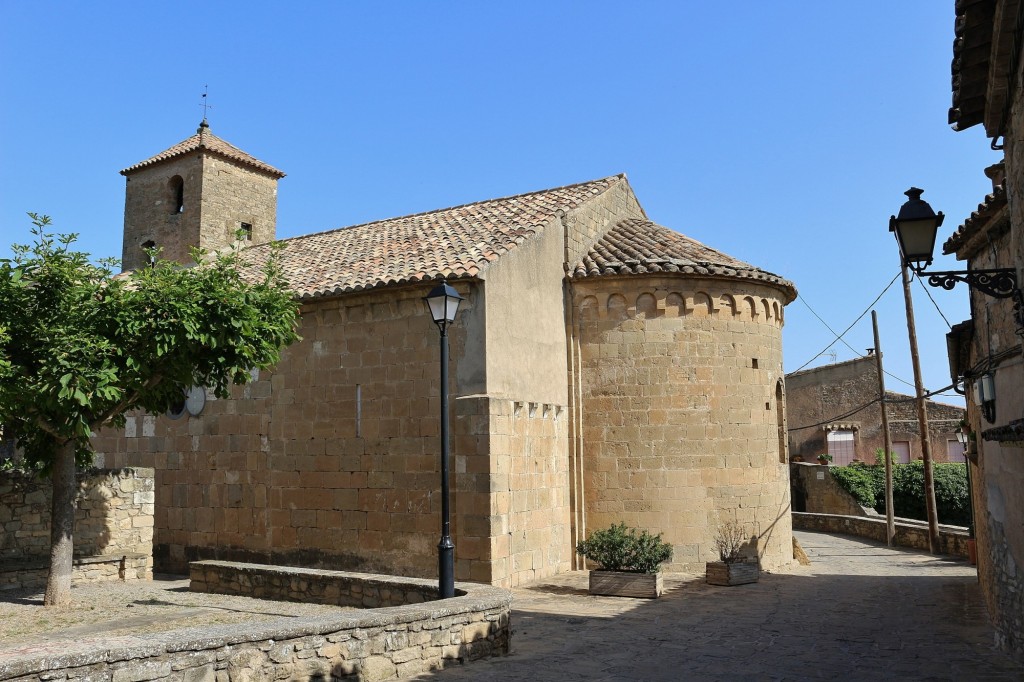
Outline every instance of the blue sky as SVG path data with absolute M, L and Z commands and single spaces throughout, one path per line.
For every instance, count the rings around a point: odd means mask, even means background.
M 52 215 L 58 230 L 79 232 L 81 249 L 103 256 L 120 256 L 124 181 L 117 171 L 190 136 L 201 118 L 200 95 L 208 83 L 212 131 L 289 174 L 279 185 L 278 235 L 282 237 L 625 173 L 651 219 L 795 282 L 804 300 L 837 332 L 851 324 L 898 272 L 898 252 L 886 225 L 912 184 L 926 189 L 924 198 L 948 216 L 940 238 L 948 236 L 992 188 L 982 169 L 1000 159 L 978 128 L 955 134 L 948 126 L 954 0 L 883 2 L 515 2 L 274 3 L 6 2 L 0 8 L 0 257 L 11 242 L 28 241 L 27 210 Z M 835 339 L 799 299 L 786 308 L 785 370 L 796 370 Z M 943 321 L 917 282 L 913 291 L 927 388 L 948 385 Z M 887 370 L 912 381 L 901 289 L 897 282 L 877 305 Z M 963 286 L 931 292 L 952 324 L 970 316 Z M 872 345 L 869 314 L 844 337 L 859 354 Z M 856 357 L 843 343 L 835 344 L 836 361 Z M 958 269 L 954 260 L 940 257 L 936 269 Z M 889 377 L 888 389 L 913 389 Z M 809 366 L 832 362 L 826 353 Z

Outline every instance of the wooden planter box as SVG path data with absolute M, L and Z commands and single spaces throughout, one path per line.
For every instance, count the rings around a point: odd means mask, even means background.
M 706 569 L 706 580 L 708 584 L 726 586 L 731 586 L 757 582 L 759 578 L 759 565 L 756 561 L 746 562 L 727 563 L 721 562 L 708 562 Z
M 663 594 L 663 579 L 661 573 L 642 573 L 596 570 L 589 572 L 589 593 L 594 595 L 632 597 L 645 598 L 655 598 Z

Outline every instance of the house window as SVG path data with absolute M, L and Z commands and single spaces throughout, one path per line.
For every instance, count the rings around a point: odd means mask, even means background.
M 957 439 L 947 439 L 947 462 L 966 462 L 964 447 Z
M 239 236 L 240 239 L 246 241 L 251 241 L 252 237 L 253 227 L 251 223 L 242 222 L 240 223 Z
M 910 441 L 893 441 L 892 445 L 893 451 L 896 455 L 896 461 L 899 463 L 910 463 Z
M 843 466 L 850 464 L 855 457 L 855 449 L 854 432 L 851 430 L 835 430 L 828 432 L 827 436 L 828 454 L 832 456 L 832 464 Z
M 181 176 L 175 175 L 169 181 L 169 187 L 171 214 L 177 214 L 182 213 L 184 208 L 184 183 Z

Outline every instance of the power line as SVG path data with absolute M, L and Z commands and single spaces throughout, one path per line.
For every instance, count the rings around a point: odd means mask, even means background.
M 859 357 L 864 357 L 861 353 L 848 344 L 843 338 L 870 310 L 890 288 L 900 276 L 901 273 L 898 273 L 882 291 L 853 322 L 841 334 L 837 334 L 809 305 L 803 297 L 798 294 L 798 298 L 811 312 L 836 338 L 824 349 L 794 371 L 800 371 L 827 352 L 836 342 L 841 341 Z M 892 377 L 902 381 L 898 377 Z
M 952 326 L 932 296 L 928 286 L 926 286 L 923 280 L 920 276 L 914 276 L 919 282 L 935 308 L 949 329 L 952 329 Z
M 840 421 L 856 414 L 879 402 L 880 398 L 876 398 L 841 415 L 835 416 L 817 423 L 804 426 L 788 428 L 789 432 L 814 428 Z M 919 398 L 915 396 L 910 396 L 903 398 L 887 398 L 883 401 L 887 404 L 894 404 L 915 401 Z M 922 397 L 926 399 L 939 394 L 955 386 L 951 384 L 940 389 L 926 393 Z
M 814 424 L 798 427 L 787 428 L 789 432 L 802 430 L 821 426 L 845 419 L 879 402 L 879 398 L 876 398 L 871 401 L 844 414 L 830 418 Z

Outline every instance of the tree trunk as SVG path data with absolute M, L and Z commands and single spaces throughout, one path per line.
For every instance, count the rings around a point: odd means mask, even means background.
M 52 491 L 50 568 L 44 600 L 44 605 L 65 605 L 71 603 L 71 586 L 73 547 L 73 532 L 75 516 L 75 502 L 77 491 L 74 442 L 69 442 L 57 448 L 51 472 Z

